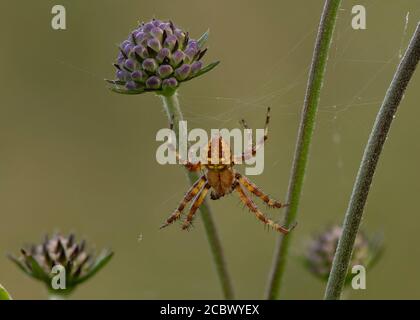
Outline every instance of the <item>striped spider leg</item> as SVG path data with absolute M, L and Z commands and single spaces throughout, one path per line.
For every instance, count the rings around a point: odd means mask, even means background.
M 176 209 L 167 219 L 164 224 L 160 227 L 161 229 L 166 227 L 174 222 L 180 218 L 183 211 L 185 207 L 193 198 L 202 194 L 203 186 L 205 183 L 207 186 L 207 180 L 204 174 L 203 176 L 194 183 L 181 201 Z M 196 198 L 193 203 L 193 207 L 196 202 L 198 202 Z
M 188 215 L 182 225 L 182 229 L 187 229 L 190 227 L 195 215 L 205 199 L 211 188 L 211 200 L 217 200 L 235 191 L 238 192 L 240 199 L 260 221 L 277 231 L 287 235 L 294 227 L 294 225 L 289 229 L 275 222 L 264 215 L 258 208 L 246 191 L 247 190 L 252 194 L 263 200 L 269 207 L 276 208 L 281 208 L 287 206 L 271 198 L 260 189 L 246 177 L 235 171 L 234 165 L 255 155 L 257 151 L 267 138 L 268 133 L 269 113 L 270 109 L 268 108 L 265 126 L 264 137 L 259 143 L 253 144 L 252 149 L 247 151 L 236 157 L 231 157 L 231 150 L 229 145 L 225 142 L 221 136 L 214 137 L 210 140 L 205 149 L 208 162 L 199 162 L 195 164 L 188 162 L 185 165 L 189 171 L 196 171 L 204 169 L 204 173 L 193 185 L 186 194 L 176 209 L 168 218 L 161 228 L 168 226 L 181 217 L 183 211 L 188 204 L 192 202 Z M 214 163 L 212 148 L 214 144 L 218 146 L 218 161 Z M 173 145 L 170 145 L 171 150 L 175 152 L 179 162 L 180 156 Z M 249 129 L 246 123 L 243 119 L 242 123 L 245 129 Z M 173 117 L 169 127 L 173 130 Z
M 234 163 L 239 164 L 240 164 L 251 158 L 256 155 L 257 150 L 261 147 L 268 137 L 268 128 L 270 117 L 270 107 L 268 107 L 267 110 L 266 119 L 264 129 L 264 135 L 262 139 L 256 144 L 254 141 L 251 148 L 246 150 L 241 154 L 239 155 L 235 155 L 233 158 Z M 247 123 L 243 118 L 240 122 L 244 129 L 250 129 Z
M 182 227 L 183 229 L 187 229 L 191 223 L 193 219 L 194 215 L 204 200 L 208 190 L 210 187 L 208 183 L 205 175 L 202 175 L 191 187 L 179 204 L 175 211 L 169 216 L 165 222 L 160 228 L 164 228 L 176 221 L 180 218 L 184 209 L 192 199 L 193 201 L 188 216 Z M 201 162 L 193 163 L 188 161 L 183 165 L 190 171 L 198 171 L 202 169 Z M 177 161 L 180 163 L 182 163 L 180 155 L 171 140 L 168 145 L 170 150 L 175 153 Z M 172 115 L 169 125 L 169 129 L 172 130 L 174 129 L 174 116 Z
M 260 211 L 252 199 L 245 193 L 244 187 L 252 193 L 263 200 L 268 206 L 275 208 L 282 208 L 287 206 L 287 204 L 282 204 L 278 201 L 271 198 L 261 190 L 247 178 L 239 173 L 236 173 L 235 176 L 236 180 L 236 184 L 235 189 L 238 192 L 240 199 L 260 221 L 278 231 L 284 234 L 287 234 L 297 225 L 295 224 L 289 229 L 280 225 L 267 217 Z
M 280 202 L 270 197 L 265 193 L 245 176 L 239 173 L 236 173 L 235 176 L 236 180 L 249 191 L 266 203 L 269 207 L 274 208 L 282 208 L 288 206 L 288 204 L 283 204 Z
M 201 205 L 205 199 L 206 196 L 208 192 L 211 187 L 209 183 L 207 181 L 201 190 L 201 192 L 197 194 L 190 208 L 189 214 L 185 220 L 182 225 L 182 229 L 184 230 L 189 229 L 192 223 L 194 216 Z

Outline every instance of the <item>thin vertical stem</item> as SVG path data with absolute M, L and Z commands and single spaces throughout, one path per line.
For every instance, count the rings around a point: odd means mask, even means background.
M 328 55 L 339 6 L 341 1 L 339 0 L 326 0 L 323 10 L 319 26 L 312 59 L 310 71 L 305 97 L 299 130 L 288 189 L 287 201 L 290 205 L 286 208 L 285 219 L 285 225 L 289 226 L 295 221 L 299 205 L 309 153 L 309 148 L 311 143 L 318 105 L 325 72 Z M 277 298 L 279 291 L 286 264 L 286 260 L 291 239 L 291 234 L 286 236 L 280 235 L 278 239 L 273 258 L 272 268 L 270 272 L 266 294 L 266 299 L 273 299 Z
M 234 295 L 232 283 L 227 267 L 221 243 L 213 217 L 208 202 L 206 201 L 200 206 L 201 215 L 214 261 L 221 284 L 225 299 L 233 299 Z M 183 115 L 181 110 L 176 92 L 171 95 L 161 95 L 163 103 L 163 105 L 169 120 L 174 116 L 174 129 L 177 135 L 178 134 L 179 128 L 179 121 L 183 121 Z M 199 177 L 196 173 L 186 170 L 188 178 L 192 185 Z
M 339 240 L 338 246 L 334 257 L 332 269 L 329 277 L 325 294 L 325 299 L 339 299 L 342 291 L 350 260 L 355 240 L 363 214 L 364 209 L 378 161 L 389 132 L 391 125 L 408 84 L 417 66 L 420 56 L 420 24 L 418 24 L 416 30 L 391 82 L 377 116 L 367 143 L 359 169 L 345 216 L 342 235 Z

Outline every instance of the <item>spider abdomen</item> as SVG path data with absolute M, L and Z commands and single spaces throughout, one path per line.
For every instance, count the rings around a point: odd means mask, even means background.
M 209 184 L 213 188 L 212 195 L 212 199 L 217 199 L 223 196 L 232 192 L 234 183 L 235 177 L 233 170 L 226 165 L 225 168 L 221 170 L 216 170 L 208 169 L 206 176 Z

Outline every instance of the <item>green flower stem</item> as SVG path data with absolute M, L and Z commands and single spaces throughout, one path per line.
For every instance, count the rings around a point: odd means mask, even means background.
M 4 287 L 0 284 L 0 300 L 12 300 L 12 297 L 11 296 Z
M 357 234 L 376 167 L 391 125 L 408 84 L 417 66 L 420 56 L 420 24 L 418 24 L 416 30 L 391 82 L 377 116 L 364 152 L 344 220 L 343 229 L 334 258 L 330 275 L 328 281 L 324 298 L 330 300 L 335 299 L 339 299 L 342 291 L 355 240 Z
M 231 278 L 228 272 L 224 255 L 217 229 L 207 200 L 200 206 L 201 215 L 206 232 L 210 247 L 217 270 L 222 287 L 225 299 L 233 299 L 234 296 Z M 179 125 L 179 121 L 183 121 L 183 117 L 176 92 L 173 92 L 167 95 L 161 95 L 164 108 L 167 114 L 169 120 L 174 116 L 174 129 L 178 137 Z M 192 185 L 199 177 L 196 173 L 186 170 L 188 178 Z
M 325 73 L 326 65 L 330 46 L 337 16 L 340 0 L 326 0 L 320 22 L 315 45 L 305 97 L 299 130 L 288 189 L 287 201 L 290 205 L 286 208 L 285 219 L 285 225 L 289 226 L 295 221 L 300 200 L 308 158 L 309 149 L 311 142 L 321 90 Z M 277 298 L 279 291 L 286 264 L 286 260 L 291 239 L 291 234 L 286 236 L 280 235 L 278 239 L 274 254 L 272 266 L 269 276 L 266 294 L 266 299 L 273 299 Z

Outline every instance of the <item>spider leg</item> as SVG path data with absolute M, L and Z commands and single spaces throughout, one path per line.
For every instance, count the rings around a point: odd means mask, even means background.
M 282 208 L 288 206 L 287 204 L 283 204 L 275 199 L 271 198 L 253 183 L 245 176 L 241 175 L 242 174 L 236 172 L 235 177 L 239 183 L 240 183 L 248 190 L 263 201 L 270 207 L 275 208 Z
M 236 163 L 242 163 L 247 160 L 251 158 L 255 155 L 257 151 L 263 144 L 267 139 L 268 137 L 268 128 L 270 117 L 270 107 L 268 107 L 264 129 L 264 136 L 256 145 L 254 141 L 252 146 L 253 147 L 249 150 L 244 151 L 241 155 L 235 155 L 234 158 L 233 162 Z M 244 119 L 242 119 L 241 122 L 242 126 L 246 129 L 250 129 L 248 125 Z
M 184 230 L 189 228 L 190 227 L 195 214 L 203 202 L 210 188 L 210 184 L 206 183 L 201 191 L 196 197 L 194 201 L 191 206 L 190 211 L 186 219 L 182 225 L 182 229 Z
M 199 171 L 201 168 L 201 162 L 193 163 L 189 162 L 188 160 L 188 158 L 186 163 L 184 163 L 184 159 L 182 159 L 180 155 L 172 141 L 171 139 L 168 144 L 170 151 L 175 153 L 177 162 L 181 163 L 190 171 Z M 170 119 L 169 125 L 169 129 L 172 130 L 173 130 L 174 126 L 174 115 L 172 115 Z
M 242 119 L 241 118 L 240 123 L 244 128 L 245 129 L 249 129 L 249 127 L 246 121 L 244 120 L 246 119 Z
M 275 230 L 280 232 L 284 234 L 288 234 L 293 228 L 288 229 L 276 223 L 272 220 L 266 217 L 258 208 L 252 200 L 245 192 L 240 184 L 236 184 L 236 190 L 239 194 L 239 196 L 242 202 L 254 213 L 256 217 L 266 225 L 270 226 L 271 227 Z
M 168 226 L 169 225 L 180 218 L 181 215 L 183 210 L 188 203 L 199 193 L 202 188 L 202 187 L 206 182 L 207 181 L 205 176 L 204 175 L 194 183 L 179 204 L 176 210 L 169 216 L 165 222 L 160 228 L 161 229 Z

